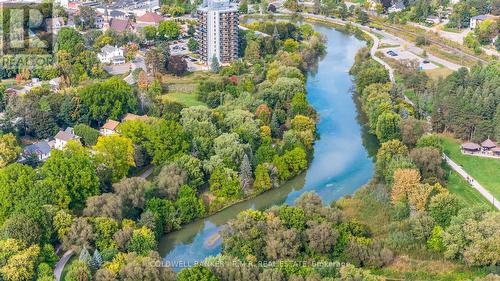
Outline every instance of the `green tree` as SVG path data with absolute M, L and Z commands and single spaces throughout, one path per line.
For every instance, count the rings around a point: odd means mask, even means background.
M 378 118 L 376 129 L 376 135 L 380 142 L 385 142 L 394 139 L 400 139 L 401 136 L 399 127 L 400 117 L 398 114 L 391 112 L 383 112 Z
M 88 197 L 99 194 L 99 178 L 96 171 L 96 167 L 91 157 L 89 152 L 78 143 L 74 142 L 70 142 L 66 146 L 64 150 L 53 150 L 51 156 L 41 168 L 41 173 L 44 178 L 42 183 L 54 190 L 55 196 L 54 200 L 57 205 L 63 208 L 69 207 L 79 209 L 83 207 Z
M 127 175 L 129 168 L 135 165 L 134 160 L 134 148 L 131 140 L 122 136 L 116 135 L 109 136 L 103 136 L 99 137 L 94 149 L 96 152 L 96 159 L 111 173 L 111 181 L 115 182 L 121 179 Z
M 304 149 L 299 147 L 297 147 L 293 149 L 293 150 L 285 152 L 283 156 L 283 160 L 284 160 L 288 167 L 288 169 L 292 175 L 296 175 L 307 167 L 307 155 Z
M 84 262 L 82 261 L 78 261 L 76 262 L 71 264 L 71 266 L 65 278 L 65 280 L 72 281 L 91 281 L 92 279 L 92 275 L 88 265 Z
M 241 195 L 240 179 L 237 173 L 233 170 L 226 168 L 221 167 L 217 167 L 213 172 L 211 176 L 209 181 L 210 185 L 210 190 L 215 196 L 231 199 L 238 199 Z
M 186 223 L 191 221 L 204 215 L 205 213 L 205 206 L 202 199 L 199 199 L 196 195 L 196 191 L 192 188 L 184 184 L 180 189 L 177 201 L 175 203 L 176 208 L 178 212 L 178 217 L 181 223 Z
M 95 145 L 99 136 L 99 131 L 85 124 L 78 124 L 74 126 L 74 133 L 79 136 L 80 136 L 82 140 L 84 145 L 90 147 Z
M 96 244 L 96 252 L 98 248 L 99 249 L 103 250 L 116 249 L 116 244 L 113 239 L 113 235 L 118 231 L 118 223 L 114 219 L 103 217 L 97 217 L 92 219 L 93 228 L 96 235 L 95 246 Z M 91 266 L 91 261 L 92 259 L 89 254 L 88 258 L 89 260 L 87 264 Z
M 187 45 L 189 50 L 189 51 L 194 52 L 198 50 L 198 43 L 195 39 L 191 38 L 188 41 Z
M 160 22 L 158 29 L 158 33 L 160 38 L 168 40 L 173 40 L 177 39 L 180 33 L 180 28 L 179 24 L 175 21 L 171 20 L 166 20 L 168 21 L 164 21 Z
M 35 276 L 35 269 L 37 264 L 38 256 L 40 252 L 40 249 L 38 245 L 35 245 L 21 251 L 16 251 L 16 253 L 10 256 L 0 268 L 0 274 L 3 280 L 13 281 L 32 280 Z
M 460 210 L 464 207 L 463 203 L 456 195 L 447 193 L 441 193 L 434 196 L 431 200 L 429 206 L 429 213 L 436 223 L 445 228 L 449 225 L 453 217 L 457 215 Z
M 436 225 L 433 229 L 431 235 L 431 237 L 427 240 L 427 244 L 428 248 L 435 252 L 439 253 L 444 251 L 443 238 L 443 229 L 440 225 Z
M 383 177 L 388 166 L 392 159 L 396 157 L 402 157 L 408 155 L 408 151 L 407 147 L 398 140 L 390 140 L 390 141 L 383 143 L 377 153 L 376 169 L 376 173 L 379 177 Z
M 218 58 L 217 58 L 214 53 L 214 55 L 211 59 L 210 68 L 211 71 L 215 73 L 218 73 L 220 69 L 220 66 Z
M 269 189 L 271 188 L 271 179 L 269 174 L 269 170 L 266 166 L 265 164 L 260 164 L 256 166 L 255 174 L 254 189 L 259 193 Z
M 172 160 L 179 157 L 187 151 L 189 147 L 186 135 L 182 126 L 178 122 L 167 120 L 159 120 L 151 126 L 151 130 L 147 131 L 147 140 L 145 143 L 145 147 L 148 152 L 148 154 L 152 156 L 154 164 L 161 164 L 168 160 Z
M 79 93 L 82 103 L 87 106 L 90 113 L 90 118 L 99 123 L 103 123 L 108 118 L 117 120 L 126 113 L 131 112 L 135 112 L 138 103 L 137 98 L 134 94 L 132 88 L 124 81 L 117 77 L 116 77 L 100 82 L 96 82 L 84 87 Z
M 298 115 L 302 115 L 307 116 L 309 113 L 309 109 L 310 107 L 308 101 L 307 103 L 306 94 L 304 93 L 298 93 L 292 98 L 291 109 L 293 116 Z
M 137 253 L 137 254 L 145 256 L 151 251 L 156 250 L 156 239 L 153 231 L 148 228 L 144 226 L 140 228 L 133 231 L 132 238 L 127 246 L 128 251 Z
M 143 32 L 146 39 L 147 40 L 151 41 L 156 39 L 158 31 L 157 30 L 155 26 L 146 26 L 143 28 Z
M 186 268 L 179 272 L 177 279 L 179 281 L 217 281 L 221 280 L 211 271 L 206 267 L 201 265 L 197 265 L 195 266 L 190 268 Z
M 56 45 L 57 51 L 66 51 L 72 53 L 76 50 L 77 50 L 76 46 L 84 44 L 84 40 L 82 36 L 79 32 L 72 28 L 68 27 L 63 27 L 58 31 L 57 36 L 57 41 Z
M 441 137 L 437 135 L 433 134 L 428 134 L 423 136 L 418 140 L 416 145 L 418 148 L 431 147 L 438 149 L 441 153 L 444 151 L 444 146 L 443 148 Z
M 15 163 L 5 167 L 5 168 L 0 169 L 0 222 L 2 222 L 17 208 L 21 205 L 25 204 L 24 201 L 35 188 L 35 183 L 38 177 L 35 171 L 31 167 L 21 164 Z
M 15 161 L 18 157 L 22 150 L 20 146 L 18 144 L 16 138 L 12 133 L 7 133 L 9 134 L 2 135 L 0 138 L 0 168 L 2 168 L 11 163 Z
M 145 210 L 153 213 L 158 222 L 162 227 L 164 232 L 167 233 L 177 229 L 180 227 L 180 223 L 175 207 L 174 203 L 172 201 L 155 197 L 149 200 L 146 204 Z

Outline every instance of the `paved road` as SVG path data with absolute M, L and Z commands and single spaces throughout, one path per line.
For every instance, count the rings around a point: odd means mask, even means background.
M 141 174 L 138 176 L 140 177 L 144 179 L 145 179 L 153 172 L 154 168 L 154 167 L 152 164 L 150 167 Z
M 73 250 L 67 250 L 55 266 L 54 273 L 56 281 L 60 281 L 61 275 L 64 268 L 66 264 L 69 260 L 73 254 Z
M 416 23 L 412 22 L 408 22 L 408 24 L 412 25 L 430 32 L 434 32 L 438 34 L 440 37 L 453 41 L 459 44 L 463 44 L 463 40 L 465 36 L 469 33 L 474 31 L 468 28 L 463 29 L 461 32 L 450 32 L 439 29 L 437 26 L 431 27 L 427 27 L 423 25 Z M 497 51 L 492 49 L 484 48 L 486 47 L 481 46 L 481 49 L 487 54 L 493 56 L 500 57 L 500 52 Z
M 486 200 L 490 202 L 499 210 L 500 210 L 500 201 L 497 199 L 492 195 L 474 179 L 464 170 L 457 164 L 451 160 L 448 156 L 444 155 L 446 163 L 451 167 L 465 179 L 469 179 L 469 182 L 471 179 L 471 183 L 472 187 L 479 191 L 479 192 Z
M 388 70 L 390 81 L 394 83 L 395 82 L 394 69 L 390 65 L 380 58 L 375 55 L 379 47 L 380 43 L 380 39 L 373 34 L 373 30 L 365 26 L 355 23 L 350 22 L 351 24 L 356 26 L 372 38 L 373 44 L 370 50 L 370 54 L 373 59 L 382 65 Z M 330 18 L 325 16 L 310 14 L 302 13 L 302 15 L 322 20 L 329 21 L 342 25 L 344 25 L 348 22 L 335 18 Z M 415 105 L 407 96 L 403 95 L 404 100 L 408 103 L 414 107 Z
M 145 71 L 147 71 L 146 65 L 145 64 L 144 57 L 139 54 L 138 53 L 130 65 L 130 69 L 129 67 L 130 72 L 128 76 L 126 76 L 123 80 L 129 84 L 130 85 L 135 84 L 136 81 L 135 80 L 133 77 L 133 70 L 138 69 L 136 68 L 141 68 Z

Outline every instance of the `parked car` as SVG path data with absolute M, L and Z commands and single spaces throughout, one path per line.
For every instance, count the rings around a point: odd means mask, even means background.
M 423 64 L 427 64 L 431 62 L 428 60 L 423 60 L 422 62 Z
M 396 54 L 395 52 L 391 50 L 387 52 L 388 55 L 393 56 L 397 56 L 397 52 Z

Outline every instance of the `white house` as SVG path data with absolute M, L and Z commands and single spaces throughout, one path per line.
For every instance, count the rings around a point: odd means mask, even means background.
M 47 141 L 44 141 L 36 143 L 26 146 L 23 150 L 21 161 L 24 161 L 29 157 L 33 155 L 34 156 L 40 161 L 44 161 L 50 156 L 51 152 L 51 148 L 48 142 Z
M 45 19 L 45 30 L 50 33 L 57 33 L 61 28 L 65 26 L 65 22 L 63 17 L 56 17 L 52 18 L 49 18 Z
M 404 5 L 403 1 L 396 1 L 390 8 L 389 6 L 388 13 L 390 13 L 399 12 L 405 9 L 405 5 Z
M 54 148 L 60 150 L 64 149 L 65 146 L 69 141 L 74 140 L 79 141 L 80 137 L 74 134 L 73 128 L 69 127 L 67 129 L 63 131 L 61 130 L 58 132 L 54 138 L 55 140 Z
M 108 136 L 112 135 L 116 133 L 116 130 L 117 126 L 121 123 L 119 121 L 111 120 L 113 119 L 108 119 L 106 123 L 102 126 L 100 130 L 100 134 L 104 136 Z
M 474 29 L 475 28 L 484 21 L 490 19 L 495 19 L 500 18 L 500 17 L 489 14 L 484 14 L 486 15 L 480 15 L 472 17 L 471 16 L 470 23 L 470 29 Z
M 101 15 L 96 15 L 94 18 L 94 27 L 98 29 L 102 29 L 104 27 L 105 21 L 104 17 Z
M 110 64 L 121 64 L 125 63 L 125 59 L 123 49 L 116 46 L 112 46 L 108 44 L 101 48 L 101 52 L 97 54 L 99 59 L 101 63 Z
M 441 20 L 440 19 L 438 16 L 431 15 L 426 18 L 425 22 L 432 25 L 437 24 L 439 24 Z

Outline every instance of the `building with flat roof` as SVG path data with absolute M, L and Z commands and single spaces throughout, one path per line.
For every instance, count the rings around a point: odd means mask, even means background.
M 197 13 L 198 23 L 196 37 L 199 47 L 199 51 L 201 58 L 206 64 L 210 64 L 215 56 L 220 63 L 229 63 L 238 58 L 238 36 L 239 14 L 237 4 L 226 0 L 205 0 L 203 4 L 198 8 Z

